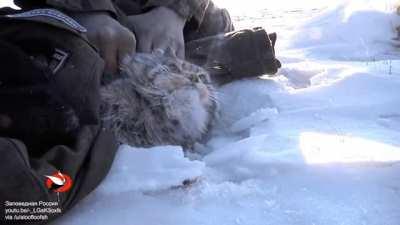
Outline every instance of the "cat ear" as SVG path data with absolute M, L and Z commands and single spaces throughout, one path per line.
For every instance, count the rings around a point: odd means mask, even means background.
M 270 33 L 272 34 L 268 34 L 268 36 L 270 40 L 273 47 L 275 47 L 275 46 L 277 39 L 277 34 L 275 33 Z
M 164 55 L 168 57 L 176 58 L 177 57 L 172 48 L 170 47 L 169 47 L 165 50 L 165 54 Z

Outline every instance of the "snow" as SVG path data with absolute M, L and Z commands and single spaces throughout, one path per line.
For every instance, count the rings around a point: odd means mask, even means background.
M 156 147 L 149 149 L 134 149 L 127 146 L 122 146 L 115 160 L 115 165 L 110 172 L 106 182 L 97 189 L 97 192 L 106 194 L 110 194 L 133 191 L 156 191 L 170 188 L 175 185 L 179 185 L 183 181 L 199 177 L 203 174 L 203 170 L 205 166 L 203 162 L 195 161 L 191 162 L 189 159 L 185 158 L 181 147 L 168 146 L 162 147 Z
M 297 1 L 280 0 L 278 5 L 269 0 L 227 1 L 220 0 L 216 2 L 231 9 L 238 28 L 260 26 L 279 33 L 277 52 L 284 65 L 277 77 L 239 81 L 220 88 L 221 115 L 207 144 L 197 146 L 197 154 L 189 154 L 185 157 L 180 147 L 166 146 L 144 149 L 122 146 L 109 175 L 99 188 L 64 217 L 54 223 L 58 225 L 100 225 L 104 224 L 139 225 L 282 225 L 399 225 L 400 219 L 400 49 L 394 47 L 395 27 L 400 24 L 400 17 L 393 14 L 395 1 L 385 0 L 319 1 L 315 0 Z M 189 187 L 179 187 L 187 179 L 198 180 Z
M 393 8 L 382 9 L 377 6 L 377 1 L 362 1 L 362 5 L 360 1 L 355 1 L 345 5 L 341 5 L 336 9 L 310 21 L 298 34 L 305 37 L 293 41 L 290 45 L 305 49 L 306 56 L 315 56 L 320 58 L 324 58 L 340 60 L 354 60 L 367 61 L 392 58 L 400 55 L 388 43 L 392 42 L 390 33 L 392 33 L 400 22 L 399 16 L 393 13 Z M 381 3 L 380 5 L 386 5 Z
M 13 0 L 0 0 L 0 7 L 4 7 L 9 6 L 7 7 L 18 8 L 13 4 Z

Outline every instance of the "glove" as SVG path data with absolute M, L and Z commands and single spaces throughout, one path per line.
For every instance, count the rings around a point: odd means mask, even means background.
M 248 77 L 255 77 L 267 74 L 274 75 L 282 65 L 275 57 L 275 44 L 277 37 L 275 33 L 269 34 L 262 28 L 256 28 L 254 29 L 242 30 L 213 36 L 189 42 L 186 46 L 187 60 L 193 63 L 203 67 L 210 73 L 213 79 L 219 83 L 224 83 Z

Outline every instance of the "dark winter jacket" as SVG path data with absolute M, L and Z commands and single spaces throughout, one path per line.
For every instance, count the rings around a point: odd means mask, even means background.
M 228 13 L 225 9 L 220 9 L 210 0 L 72 0 L 14 0 L 15 4 L 25 9 L 49 7 L 55 8 L 63 11 L 68 14 L 70 12 L 106 11 L 124 25 L 126 21 L 126 16 L 144 13 L 153 8 L 159 6 L 169 7 L 187 20 L 184 32 L 186 42 L 221 33 L 226 33 L 233 30 L 233 26 Z
M 121 16 L 121 12 L 127 15 L 140 14 L 154 7 L 161 6 L 165 6 L 172 9 L 191 23 L 199 25 L 202 23 L 203 19 L 210 2 L 210 0 L 76 0 L 72 1 L 68 0 L 14 0 L 15 4 L 25 9 L 41 7 L 51 7 L 63 10 L 76 12 L 91 11 L 107 11 L 117 18 Z
M 103 73 L 104 63 L 96 51 L 78 31 L 56 20 L 46 20 L 41 17 L 29 18 L 20 18 L 0 17 L 0 155 L 0 224 L 30 224 L 34 221 L 43 224 L 63 214 L 98 186 L 107 174 L 113 161 L 118 145 L 113 134 L 103 129 L 99 119 L 99 90 L 101 77 Z M 49 219 L 41 220 L 6 220 L 6 216 L 15 217 L 6 211 L 17 207 L 8 206 L 7 202 L 30 202 L 36 205 L 40 202 L 56 202 L 58 206 L 51 206 L 55 210 L 61 209 L 61 213 L 40 213 Z M 65 192 L 58 193 L 47 176 L 55 176 L 58 172 L 70 176 L 72 187 Z M 20 216 L 28 216 L 32 213 L 19 213 Z M 4 13 L 18 13 L 8 10 L 3 10 Z M 33 207 L 45 209 L 49 207 Z

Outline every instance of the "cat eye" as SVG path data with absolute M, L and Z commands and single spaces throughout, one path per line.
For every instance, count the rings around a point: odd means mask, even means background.
M 190 80 L 195 83 L 199 83 L 201 80 L 199 76 L 197 75 L 192 75 Z
M 199 76 L 198 74 L 199 79 L 205 84 L 211 83 L 210 82 L 208 76 L 204 74 L 200 74 Z
M 181 71 L 181 70 L 177 65 L 173 64 L 171 64 L 170 66 L 169 64 L 169 69 L 170 67 L 171 71 L 177 72 L 175 71 Z

